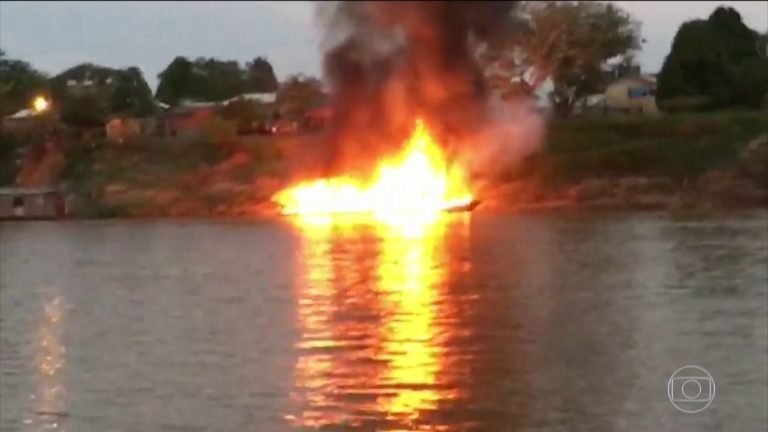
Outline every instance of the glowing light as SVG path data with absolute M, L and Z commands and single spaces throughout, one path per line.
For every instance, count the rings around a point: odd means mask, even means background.
M 42 96 L 39 96 L 34 99 L 33 103 L 33 107 L 36 112 L 42 112 L 48 109 L 49 107 L 49 102 L 46 98 Z
M 404 214 L 420 214 L 433 213 L 470 204 L 473 199 L 464 171 L 457 165 L 449 165 L 445 156 L 422 120 L 417 119 L 415 127 L 402 152 L 395 157 L 381 162 L 369 182 L 348 176 L 337 177 L 304 182 L 279 192 L 274 200 L 281 205 L 283 214 L 371 213 L 387 218 Z

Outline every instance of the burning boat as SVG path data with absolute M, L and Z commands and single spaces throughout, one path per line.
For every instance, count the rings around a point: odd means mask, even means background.
M 330 8 L 327 40 L 335 42 L 324 52 L 325 77 L 331 91 L 330 102 L 334 115 L 328 126 L 323 153 L 310 162 L 322 166 L 313 170 L 301 168 L 293 174 L 299 179 L 272 197 L 285 215 L 350 213 L 399 214 L 471 211 L 480 203 L 473 192 L 465 156 L 475 151 L 472 138 L 487 124 L 487 96 L 482 71 L 475 56 L 477 45 L 499 34 L 514 3 L 501 1 L 451 2 L 333 2 L 319 6 Z
M 470 191 L 465 173 L 458 164 L 450 165 L 422 119 L 417 119 L 414 130 L 398 156 L 380 162 L 370 180 L 362 180 L 348 175 L 303 182 L 280 192 L 276 197 L 284 214 L 352 213 L 369 213 L 380 214 L 472 210 L 478 203 Z

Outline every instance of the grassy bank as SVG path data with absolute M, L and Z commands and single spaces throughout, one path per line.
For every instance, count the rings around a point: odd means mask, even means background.
M 732 165 L 738 158 L 751 139 L 768 132 L 768 113 L 754 112 L 735 112 L 689 115 L 680 114 L 656 117 L 580 118 L 550 122 L 545 150 L 528 160 L 525 164 L 529 171 L 520 173 L 528 175 L 536 174 L 553 182 L 572 182 L 586 178 L 610 176 L 659 176 L 674 179 L 693 179 L 711 170 Z
M 499 185 L 489 198 L 497 203 L 530 206 L 554 203 L 585 206 L 600 205 L 623 207 L 666 207 L 679 202 L 762 205 L 768 204 L 768 141 L 755 147 L 755 138 L 768 133 L 768 112 L 727 112 L 667 115 L 655 117 L 576 118 L 550 121 L 546 143 L 541 150 L 510 169 L 494 183 Z M 78 215 L 85 217 L 135 216 L 233 216 L 255 214 L 268 207 L 270 196 L 283 178 L 285 138 L 253 136 L 221 139 L 213 138 L 184 143 L 172 141 L 150 140 L 118 146 L 100 142 L 90 145 L 68 144 L 67 159 L 61 178 L 77 196 Z
M 511 184 L 536 185 L 514 193 L 508 199 L 531 203 L 549 200 L 554 201 L 586 202 L 603 199 L 623 201 L 644 195 L 654 194 L 660 206 L 669 198 L 714 201 L 731 196 L 745 202 L 764 203 L 763 195 L 768 186 L 768 149 L 755 143 L 755 139 L 768 134 L 768 112 L 753 111 L 664 115 L 656 117 L 616 117 L 578 118 L 551 121 L 544 148 L 507 172 L 504 180 Z
M 225 143 L 204 139 L 186 142 L 167 140 L 148 140 L 120 146 L 101 141 L 92 146 L 71 146 L 61 180 L 77 197 L 77 215 L 84 217 L 144 216 L 193 216 L 224 215 L 247 212 L 250 205 L 265 199 L 258 187 L 264 179 L 278 176 L 280 156 L 278 143 L 268 138 L 260 137 L 250 137 Z

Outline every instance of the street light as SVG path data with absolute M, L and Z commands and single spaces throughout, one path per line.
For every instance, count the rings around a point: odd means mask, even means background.
M 49 107 L 49 102 L 45 97 L 41 96 L 37 96 L 34 100 L 33 102 L 33 106 L 34 110 L 36 113 L 40 113 L 47 110 Z

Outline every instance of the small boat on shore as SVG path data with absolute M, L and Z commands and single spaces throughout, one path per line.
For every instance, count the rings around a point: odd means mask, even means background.
M 472 212 L 481 202 L 480 200 L 474 199 L 466 203 L 459 204 L 439 210 L 439 212 L 450 213 Z M 325 213 L 321 212 L 315 213 L 313 214 L 324 215 L 335 214 L 344 215 L 342 214 L 352 215 L 356 214 L 359 215 L 363 215 L 369 213 L 365 211 L 340 211 L 336 212 L 329 212 Z M 281 213 L 286 216 L 294 216 L 299 213 L 287 212 L 284 210 L 286 209 L 281 207 Z
M 480 204 L 479 200 L 474 199 L 468 203 L 448 208 L 443 211 L 452 213 L 459 212 L 471 212 Z
M 68 216 L 68 208 L 67 201 L 63 194 L 57 189 L 52 187 L 34 188 L 8 187 L 10 188 L 0 188 L 0 220 L 33 220 L 62 219 Z

